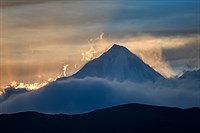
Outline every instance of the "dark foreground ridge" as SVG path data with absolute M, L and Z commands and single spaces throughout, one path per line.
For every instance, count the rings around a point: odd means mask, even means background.
M 57 115 L 52 115 L 44 114 L 33 112 L 27 112 L 12 114 L 4 114 L 0 115 L 0 129 L 2 133 L 12 132 L 27 133 L 50 132 L 81 133 L 141 133 L 181 133 L 185 132 L 190 133 L 200 133 L 200 108 L 183 109 L 175 108 L 163 107 L 153 106 L 138 104 L 125 104 L 127 105 L 122 105 L 104 109 L 94 111 L 89 113 L 77 115 L 65 115 L 61 114 Z

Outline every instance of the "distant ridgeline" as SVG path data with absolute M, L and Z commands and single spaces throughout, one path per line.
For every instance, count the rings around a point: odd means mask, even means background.
M 153 106 L 138 104 L 127 104 L 99 110 L 94 111 L 89 113 L 77 115 L 62 115 L 64 114 L 52 115 L 43 114 L 32 112 L 28 112 L 13 114 L 9 114 L 0 115 L 0 128 L 2 133 L 16 132 L 23 133 L 42 133 L 46 132 L 57 133 L 68 133 L 66 132 L 75 133 L 135 133 L 196 133 L 200 133 L 200 108 L 183 109 L 175 108 L 163 107 Z

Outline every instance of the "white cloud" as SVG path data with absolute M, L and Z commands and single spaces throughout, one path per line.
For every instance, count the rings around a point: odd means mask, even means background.
M 67 113 L 71 114 L 82 113 L 98 109 L 116 105 L 120 104 L 131 103 L 138 103 L 158 105 L 165 106 L 180 107 L 184 108 L 193 107 L 197 106 L 200 107 L 200 90 L 197 89 L 199 85 L 198 81 L 192 80 L 191 82 L 183 80 L 161 81 L 155 84 L 151 83 L 138 84 L 130 82 L 121 82 L 109 81 L 104 79 L 92 78 L 87 78 L 83 79 L 69 79 L 65 81 L 59 81 L 51 83 L 44 87 L 38 90 L 26 93 L 19 94 L 9 98 L 0 104 L 0 113 L 9 113 L 25 111 L 36 111 L 46 113 Z

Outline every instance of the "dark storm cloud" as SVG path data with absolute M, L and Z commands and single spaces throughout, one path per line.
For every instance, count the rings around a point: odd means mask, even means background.
M 72 79 L 64 81 L 58 81 L 50 84 L 38 90 L 27 93 L 17 95 L 6 100 L 0 104 L 1 113 L 9 113 L 25 111 L 34 111 L 46 113 L 67 113 L 71 114 L 78 113 L 82 113 L 98 109 L 116 105 L 134 102 L 135 103 L 151 104 L 155 105 L 179 107 L 187 108 L 196 106 L 200 107 L 199 97 L 200 91 L 198 88 L 199 84 L 198 80 L 190 79 L 185 79 L 182 81 L 173 80 L 171 81 L 165 81 L 159 82 L 155 84 L 149 83 L 139 84 L 128 82 L 123 82 L 121 83 L 112 81 L 108 81 L 104 79 L 87 78 L 83 79 Z

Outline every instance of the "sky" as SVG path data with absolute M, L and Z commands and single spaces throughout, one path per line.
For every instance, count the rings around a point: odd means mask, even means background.
M 125 46 L 141 58 L 152 67 L 166 77 L 172 77 L 185 71 L 189 70 L 200 69 L 200 0 L 171 0 L 167 1 L 161 0 L 105 0 L 101 1 L 96 0 L 92 1 L 86 0 L 20 0 L 2 0 L 0 5 L 1 13 L 0 58 L 0 85 L 3 89 L 10 81 L 16 81 L 26 83 L 33 83 L 37 82 L 42 83 L 48 80 L 54 79 L 58 76 L 66 76 L 72 74 L 77 71 L 87 62 L 100 55 L 115 43 Z

